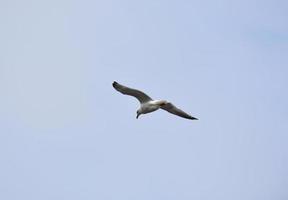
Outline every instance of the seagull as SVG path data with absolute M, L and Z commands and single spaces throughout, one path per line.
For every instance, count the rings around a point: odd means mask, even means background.
M 157 110 L 160 108 L 165 110 L 171 113 L 187 119 L 194 120 L 198 120 L 198 119 L 186 113 L 175 106 L 171 103 L 165 100 L 154 100 L 142 91 L 136 89 L 130 88 L 120 84 L 115 81 L 114 81 L 112 85 L 116 90 L 125 95 L 129 95 L 134 97 L 137 98 L 140 103 L 140 107 L 137 111 L 137 113 L 136 120 L 142 114 L 146 114 Z

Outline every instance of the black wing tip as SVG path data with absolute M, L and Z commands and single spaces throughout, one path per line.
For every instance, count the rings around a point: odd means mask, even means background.
M 112 85 L 113 85 L 114 88 L 117 84 L 118 86 L 118 82 L 114 81 Z
M 190 116 L 192 117 L 189 117 L 190 120 L 198 120 L 200 119 Z

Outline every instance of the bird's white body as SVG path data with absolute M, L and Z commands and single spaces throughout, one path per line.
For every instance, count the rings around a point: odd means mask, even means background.
M 163 105 L 167 103 L 167 101 L 163 100 L 153 100 L 143 103 L 141 103 L 141 105 L 138 111 L 143 114 L 145 114 L 158 110 Z

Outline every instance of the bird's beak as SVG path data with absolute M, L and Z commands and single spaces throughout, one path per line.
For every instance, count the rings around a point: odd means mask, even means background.
M 137 114 L 136 118 L 137 120 L 140 115 L 140 112 L 139 114 Z

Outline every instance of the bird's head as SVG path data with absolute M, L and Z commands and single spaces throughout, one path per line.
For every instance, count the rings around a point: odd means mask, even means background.
M 141 111 L 142 110 L 137 110 L 137 114 L 136 119 L 138 119 L 138 117 L 142 114 Z

